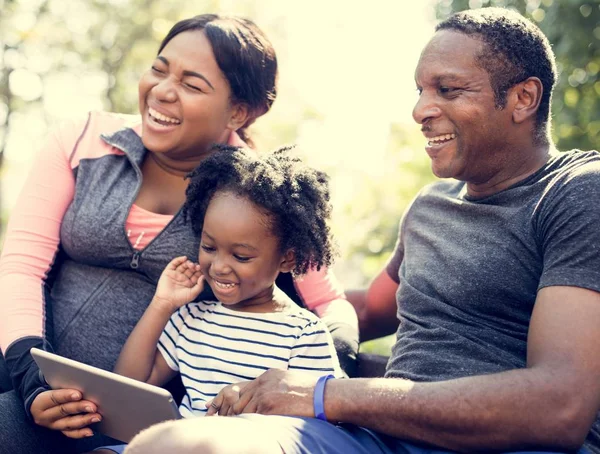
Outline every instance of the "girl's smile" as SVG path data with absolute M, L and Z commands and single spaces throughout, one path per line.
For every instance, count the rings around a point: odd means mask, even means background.
M 289 271 L 284 255 L 280 249 L 279 239 L 273 231 L 272 219 L 266 212 L 244 197 L 224 191 L 215 193 L 209 204 L 204 220 L 199 255 L 199 264 L 207 282 L 220 302 L 234 309 L 248 310 L 252 305 L 254 311 L 259 306 L 264 306 L 264 310 L 271 310 L 274 303 L 275 280 L 280 271 Z

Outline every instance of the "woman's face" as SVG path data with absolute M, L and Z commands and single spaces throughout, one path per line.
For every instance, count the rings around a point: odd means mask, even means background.
M 244 122 L 239 119 L 241 106 L 232 104 L 229 83 L 218 66 L 210 43 L 203 31 L 188 31 L 178 34 L 166 45 L 139 82 L 139 106 L 142 117 L 142 140 L 146 148 L 156 153 L 164 154 L 173 159 L 184 160 L 188 159 L 193 160 L 211 148 L 213 144 L 226 142 L 231 131 L 239 128 Z

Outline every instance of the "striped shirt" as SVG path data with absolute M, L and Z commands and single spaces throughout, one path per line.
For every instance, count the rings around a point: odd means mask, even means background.
M 304 309 L 293 306 L 284 312 L 256 313 L 234 311 L 218 302 L 193 302 L 184 306 L 174 313 L 159 339 L 158 348 L 170 368 L 180 372 L 186 392 L 179 409 L 183 417 L 205 415 L 205 403 L 215 397 L 223 387 L 241 381 L 252 380 L 269 369 L 298 370 L 319 376 L 331 373 L 337 376 L 342 376 L 331 337 L 324 323 L 312 313 Z

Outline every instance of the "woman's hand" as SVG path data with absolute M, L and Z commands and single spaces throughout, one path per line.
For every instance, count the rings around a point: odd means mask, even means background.
M 205 404 L 208 409 L 206 416 L 218 415 L 223 416 L 232 416 L 238 413 L 233 413 L 233 405 L 239 401 L 240 393 L 244 387 L 248 385 L 251 381 L 245 381 L 229 385 L 224 387 L 215 398 Z
M 38 395 L 31 404 L 30 411 L 35 423 L 41 426 L 54 430 L 59 430 L 68 437 L 73 438 L 85 438 L 93 435 L 93 431 L 86 426 L 101 421 L 101 415 L 97 412 L 97 408 L 95 404 L 82 398 L 81 392 L 73 389 L 60 389 L 42 392 Z
M 174 259 L 169 263 L 163 272 L 158 282 L 153 304 L 159 304 L 167 306 L 172 313 L 182 306 L 190 302 L 199 295 L 204 286 L 204 279 L 199 265 L 193 263 L 184 256 L 181 256 Z

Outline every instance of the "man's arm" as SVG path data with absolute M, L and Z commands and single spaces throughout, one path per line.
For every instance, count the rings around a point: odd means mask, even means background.
M 361 341 L 365 341 L 391 334 L 395 332 L 398 326 L 396 295 L 398 284 L 391 278 L 386 269 L 383 269 L 370 284 L 367 289 L 357 290 L 350 290 L 346 292 L 346 296 L 355 309 L 358 315 L 360 337 Z
M 330 419 L 358 424 L 402 438 L 424 441 L 455 450 L 497 449 L 501 450 L 540 447 L 566 449 L 578 449 L 583 442 L 600 406 L 600 333 L 597 327 L 600 320 L 600 294 L 590 290 L 572 287 L 548 287 L 539 291 L 529 331 L 527 368 L 486 376 L 471 377 L 436 383 L 416 383 L 400 380 L 340 380 L 328 383 L 326 395 L 326 413 Z
M 576 450 L 581 446 L 600 406 L 600 332 L 597 328 L 600 317 L 600 293 L 580 288 L 555 286 L 542 289 L 538 295 L 529 331 L 527 368 L 495 374 L 463 378 L 441 382 L 417 383 L 400 379 L 355 379 L 329 380 L 325 392 L 325 410 L 328 420 L 353 423 L 407 440 L 421 441 L 457 451 L 488 450 L 502 451 L 539 448 L 555 450 Z M 249 411 L 267 414 L 314 416 L 312 403 L 315 378 L 283 371 L 271 370 L 249 384 L 240 395 L 240 406 Z

